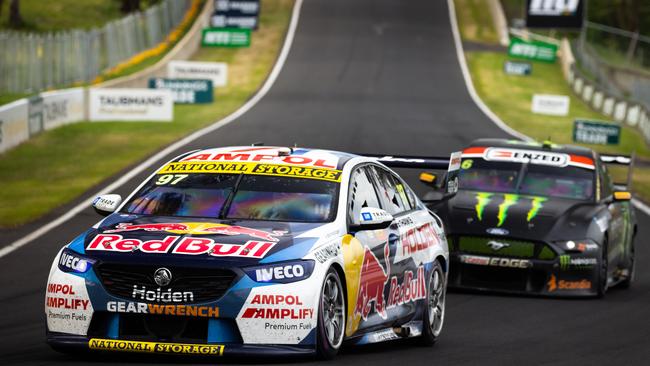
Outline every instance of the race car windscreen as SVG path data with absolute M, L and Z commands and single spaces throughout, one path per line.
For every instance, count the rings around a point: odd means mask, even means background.
M 156 176 L 143 187 L 125 206 L 124 213 L 148 215 L 211 218 L 306 222 L 322 222 L 331 221 L 338 192 L 338 183 L 311 179 L 268 176 L 228 174 L 170 174 Z
M 571 166 L 563 167 L 554 167 L 535 164 L 527 164 L 504 162 L 492 162 L 478 158 L 476 159 L 463 159 L 459 179 L 459 189 L 466 190 L 505 193 L 514 193 L 528 195 L 564 198 L 582 200 L 588 200 L 592 198 L 594 193 L 594 171 Z

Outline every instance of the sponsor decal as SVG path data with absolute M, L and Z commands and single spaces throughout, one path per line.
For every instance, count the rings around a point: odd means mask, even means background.
M 424 225 L 404 230 L 400 230 L 400 239 L 397 248 L 394 260 L 394 263 L 398 263 L 411 257 L 415 261 L 417 265 L 432 261 L 432 252 L 431 248 L 440 244 L 440 240 L 431 223 Z
M 390 250 L 387 244 L 384 247 L 384 255 L 387 266 L 385 271 L 380 262 L 372 251 L 368 247 L 365 250 L 359 280 L 359 289 L 355 308 L 354 315 L 359 315 L 366 321 L 374 302 L 374 309 L 377 314 L 384 319 L 387 319 L 386 308 L 386 303 L 384 297 L 384 289 L 385 285 L 388 281 L 390 270 Z
M 313 271 L 314 263 L 312 260 L 306 260 L 302 261 L 286 262 L 273 265 L 254 267 L 250 267 L 245 270 L 248 276 L 252 278 L 257 282 L 270 282 L 287 283 L 300 281 L 309 277 Z
M 375 343 L 387 341 L 396 339 L 400 338 L 395 332 L 392 328 L 382 330 L 378 331 L 369 334 L 369 339 L 370 343 Z
M 503 225 L 507 219 L 509 208 L 522 200 L 530 200 L 531 207 L 526 216 L 526 221 L 531 222 L 538 214 L 547 198 L 534 196 L 523 196 L 516 194 L 504 194 L 502 202 L 499 204 L 497 216 L 497 228 L 489 228 L 487 232 L 494 235 L 509 235 L 508 230 L 498 228 Z M 478 192 L 475 197 L 477 202 L 475 206 L 476 214 L 479 221 L 483 220 L 485 208 L 491 203 L 495 195 L 491 193 Z M 498 230 L 505 230 L 502 232 Z
M 85 273 L 91 266 L 95 261 L 90 259 L 84 258 L 75 253 L 68 249 L 64 249 L 60 255 L 58 264 L 60 269 L 65 272 L 72 272 Z
M 421 299 L 426 298 L 427 290 L 424 267 L 420 266 L 417 270 L 417 276 L 414 277 L 413 272 L 408 270 L 404 272 L 404 279 L 400 285 L 396 276 L 391 276 L 389 295 L 387 305 L 387 309 L 388 309 Z
M 133 298 L 142 300 L 160 302 L 193 302 L 194 300 L 193 292 L 186 291 L 184 292 L 173 292 L 172 289 L 162 290 L 160 287 L 155 290 L 147 290 L 146 286 L 139 287 L 137 284 L 133 286 L 132 296 Z
M 499 250 L 510 246 L 510 244 L 496 241 L 495 240 L 491 240 L 486 243 L 486 245 L 495 251 L 499 251 Z
M 207 355 L 222 356 L 225 348 L 223 345 L 190 344 L 150 342 L 117 340 L 93 338 L 88 343 L 89 348 L 95 350 L 121 351 L 130 352 L 156 353 L 171 354 L 186 354 Z
M 522 269 L 532 267 L 532 262 L 528 260 L 520 259 L 507 258 L 491 257 L 477 256 L 467 255 L 460 255 L 460 262 L 462 263 L 475 265 L 490 266 L 498 267 L 515 268 L 520 268 Z
M 560 265 L 561 270 L 567 270 L 570 268 L 590 268 L 597 264 L 597 259 L 595 258 L 576 257 L 572 257 L 568 255 L 562 255 L 559 257 Z
M 255 295 L 250 303 L 252 305 L 276 305 L 273 307 L 249 307 L 245 309 L 241 317 L 246 318 L 279 319 L 310 319 L 314 317 L 314 308 L 304 307 L 298 295 Z
M 513 149 L 507 148 L 487 148 L 484 153 L 484 159 L 488 161 L 497 161 L 521 163 L 527 163 L 552 166 L 563 167 L 567 165 L 569 161 L 569 155 L 565 154 L 542 151 Z
M 585 252 L 594 251 L 598 250 L 598 245 L 593 243 L 578 243 L 576 248 L 581 252 Z
M 271 242 L 253 241 L 247 241 L 244 245 L 219 243 L 211 239 L 190 237 L 168 236 L 161 240 L 156 240 L 144 241 L 137 239 L 124 239 L 120 234 L 99 234 L 90 242 L 86 250 L 93 251 L 132 252 L 138 250 L 144 253 L 170 253 L 184 255 L 199 255 L 206 254 L 216 257 L 229 257 L 262 258 L 273 248 L 276 243 Z
M 314 252 L 314 256 L 316 260 L 320 263 L 324 263 L 330 259 L 338 256 L 340 251 L 340 247 L 339 243 L 335 242 L 334 243 L 328 244 L 320 248 Z
M 109 230 L 105 230 L 104 233 L 112 233 L 138 231 L 159 232 L 167 232 L 175 234 L 208 235 L 223 235 L 232 236 L 245 235 L 249 237 L 271 242 L 276 242 L 280 240 L 276 237 L 286 234 L 286 231 L 277 231 L 269 232 L 261 230 L 238 226 L 233 226 L 224 224 L 196 222 L 192 223 L 184 222 L 186 223 L 166 223 L 144 224 L 121 223 L 117 225 L 115 229 Z
M 45 313 L 47 320 L 47 326 L 49 331 L 80 335 L 86 335 L 88 327 L 90 323 L 93 311 L 93 307 L 87 292 L 84 278 L 58 270 L 58 263 L 54 263 L 52 271 L 46 288 L 45 305 Z
M 586 279 L 578 280 L 558 280 L 553 273 L 547 284 L 548 288 L 548 292 L 553 292 L 557 290 L 584 290 L 592 288 L 592 282 Z
M 138 302 L 118 301 L 109 301 L 106 305 L 106 310 L 110 312 L 121 313 L 151 314 L 158 315 L 185 316 L 215 318 L 219 317 L 219 308 L 212 306 L 177 305 L 169 305 L 147 304 Z
M 329 181 L 334 182 L 340 182 L 342 171 L 329 168 L 319 168 L 307 166 L 294 166 L 287 164 L 269 163 L 244 163 L 236 162 L 230 163 L 208 162 L 190 162 L 184 161 L 180 162 L 169 163 L 159 170 L 157 174 L 175 174 L 179 173 L 184 174 L 198 173 L 202 174 L 211 173 L 226 174 L 230 173 L 259 175 L 303 178 Z
M 337 164 L 338 160 L 331 155 L 319 156 L 311 156 L 295 154 L 290 154 L 291 150 L 272 147 L 254 147 L 232 150 L 218 149 L 203 151 L 180 160 L 183 162 L 191 161 L 198 162 L 248 162 L 257 163 L 261 162 L 320 168 L 331 169 L 335 169 Z

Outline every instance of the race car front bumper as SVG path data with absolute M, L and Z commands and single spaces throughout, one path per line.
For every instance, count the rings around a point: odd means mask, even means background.
M 526 294 L 565 297 L 574 297 L 593 296 L 597 295 L 598 283 L 598 270 L 600 266 L 600 260 L 595 256 L 590 256 L 582 254 L 563 254 L 549 260 L 515 258 L 473 254 L 455 252 L 450 257 L 450 274 L 448 284 L 449 288 L 519 294 Z

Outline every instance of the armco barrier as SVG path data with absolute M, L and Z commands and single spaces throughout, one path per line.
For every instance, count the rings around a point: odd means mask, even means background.
M 566 38 L 562 40 L 560 50 L 560 61 L 565 78 L 576 95 L 595 110 L 602 113 L 607 116 L 620 123 L 624 123 L 639 130 L 644 138 L 646 144 L 650 145 L 650 112 L 644 104 L 614 96 L 610 94 L 582 75 L 576 66 L 575 59 L 569 42 Z
M 74 88 L 42 93 L 28 99 L 22 99 L 0 107 L 0 154 L 45 130 L 49 130 L 67 124 L 79 122 L 87 119 L 86 106 L 86 97 L 84 88 Z

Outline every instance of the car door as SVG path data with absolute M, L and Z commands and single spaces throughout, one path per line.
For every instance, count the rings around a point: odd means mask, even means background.
M 623 202 L 611 201 L 607 205 L 607 209 L 611 217 L 609 221 L 608 236 L 608 260 L 610 272 L 614 270 L 619 263 L 624 258 L 625 252 L 625 218 L 627 207 L 624 206 Z M 610 200 L 613 194 L 614 188 L 605 164 L 600 163 L 601 197 L 604 200 Z
M 358 278 L 358 286 L 352 314 L 348 321 L 349 335 L 354 332 L 362 332 L 369 331 L 384 325 L 389 319 L 386 307 L 387 301 L 385 290 L 390 278 L 390 263 L 389 240 L 391 228 L 376 230 L 365 230 L 355 232 L 348 230 L 361 245 L 363 251 Z M 353 169 L 350 178 L 350 185 L 348 191 L 347 214 L 348 228 L 360 224 L 360 210 L 365 207 L 384 208 L 380 203 L 375 184 L 373 184 L 368 165 L 362 165 Z
M 388 245 L 390 253 L 389 264 L 391 273 L 390 282 L 386 287 L 388 315 L 399 324 L 410 320 L 416 311 L 416 302 L 426 297 L 425 272 L 423 262 L 432 259 L 426 256 L 428 251 L 426 244 L 431 242 L 431 236 L 433 232 L 431 225 L 431 216 L 425 211 L 418 208 L 412 192 L 400 178 L 391 172 L 380 166 L 373 165 L 368 169 L 372 173 L 374 184 L 376 185 L 382 207 L 394 217 L 393 223 L 389 228 L 389 236 Z

